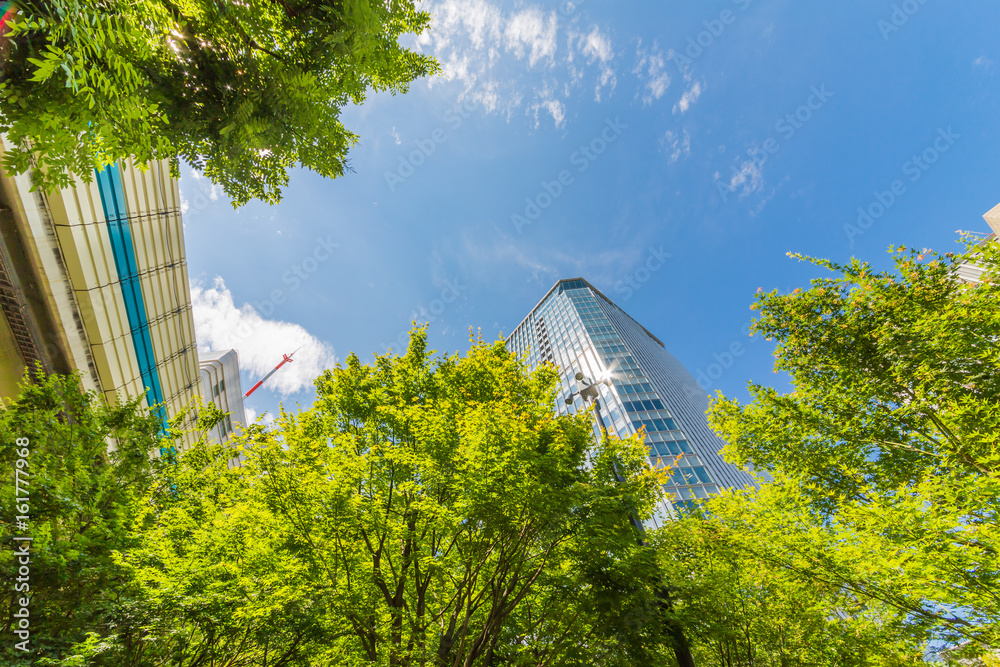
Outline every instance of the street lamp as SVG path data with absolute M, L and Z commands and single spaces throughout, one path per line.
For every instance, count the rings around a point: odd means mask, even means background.
M 593 401 L 601 428 L 605 429 L 603 418 L 600 411 L 600 406 L 598 388 L 598 384 L 592 382 L 579 371 L 575 376 L 576 380 L 584 384 L 583 389 L 571 393 L 569 397 L 564 400 L 567 405 L 573 405 L 573 396 L 579 395 L 586 401 L 588 400 Z M 599 384 L 603 384 L 607 386 L 611 386 L 611 378 L 605 378 Z
M 572 405 L 574 396 L 579 395 L 585 402 L 589 401 L 593 404 L 602 436 L 608 432 L 602 414 L 598 387 L 601 383 L 609 387 L 613 385 L 609 376 L 598 383 L 594 383 L 582 373 L 578 372 L 575 376 L 576 381 L 584 385 L 582 389 L 571 393 L 565 400 L 566 405 Z M 645 546 L 645 532 L 643 526 L 634 513 L 629 512 L 629 522 L 637 532 L 637 539 L 640 547 Z M 617 458 L 613 458 L 611 464 L 613 475 L 617 483 L 622 484 L 626 481 L 619 469 Z
M 579 371 L 575 376 L 576 381 L 583 384 L 583 388 L 571 393 L 565 400 L 566 405 L 572 405 L 574 396 L 579 395 L 585 402 L 589 401 L 593 404 L 602 436 L 607 433 L 601 410 L 599 391 L 599 384 L 612 385 L 610 377 L 606 377 L 596 384 Z M 674 654 L 680 667 L 696 667 L 683 629 L 676 620 L 666 620 L 667 631 L 673 640 Z M 646 547 L 644 527 L 633 512 L 629 512 L 629 520 L 636 533 L 637 542 L 640 548 Z M 657 594 L 663 607 L 672 615 L 674 606 L 668 589 L 661 582 L 657 587 Z M 612 472 L 616 482 L 621 485 L 626 480 L 619 470 L 617 457 L 613 457 L 611 463 Z

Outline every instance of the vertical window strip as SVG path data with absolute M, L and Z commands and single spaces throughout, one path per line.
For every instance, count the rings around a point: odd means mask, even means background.
M 116 163 L 95 172 L 108 231 L 117 275 L 130 329 L 131 336 L 140 372 L 146 391 L 147 403 L 157 411 L 166 432 L 167 424 L 162 387 L 160 382 L 139 275 L 120 173 Z

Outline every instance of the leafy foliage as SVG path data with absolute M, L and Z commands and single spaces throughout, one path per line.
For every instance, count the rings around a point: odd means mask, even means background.
M 548 367 L 532 372 L 501 343 L 475 341 L 468 355 L 437 357 L 426 350 L 425 332 L 416 330 L 406 356 L 382 356 L 365 366 L 354 356 L 317 379 L 316 405 L 298 414 L 283 412 L 272 430 L 253 425 L 242 437 L 245 466 L 229 470 L 224 462 L 232 453 L 204 444 L 185 451 L 162 472 L 163 492 L 150 495 L 134 525 L 141 542 L 117 556 L 116 565 L 129 587 L 121 605 L 123 622 L 94 632 L 61 664 L 116 665 L 502 665 L 654 665 L 662 663 L 657 607 L 650 590 L 656 566 L 649 552 L 638 546 L 627 515 L 650 516 L 660 492 L 660 477 L 647 466 L 644 446 L 639 439 L 594 441 L 590 417 L 554 415 L 556 372 Z M 627 482 L 614 483 L 611 462 L 616 460 Z
M 119 554 L 115 564 L 131 584 L 123 606 L 127 620 L 77 646 L 77 655 L 86 658 L 85 664 L 114 666 L 171 664 L 181 667 L 207 664 L 264 665 L 308 664 L 317 643 L 327 637 L 321 592 L 303 574 L 304 565 L 283 556 L 289 540 L 274 517 L 248 503 L 245 471 L 228 469 L 225 462 L 231 454 L 225 447 L 202 443 L 181 454 L 178 463 L 163 471 L 168 491 L 152 496 L 137 524 L 142 540 L 133 550 Z
M 405 92 L 410 82 L 438 70 L 433 58 L 399 47 L 399 37 L 427 29 L 430 15 L 416 10 L 412 0 L 377 2 L 370 0 L 246 0 L 238 3 L 203 0 L 29 0 L 18 4 L 0 80 L 0 127 L 12 145 L 2 163 L 7 173 L 24 173 L 35 161 L 37 185 L 48 190 L 69 185 L 75 176 L 90 182 L 95 168 L 132 156 L 141 164 L 169 159 L 176 177 L 181 158 L 220 184 L 237 207 L 255 198 L 273 203 L 279 200 L 289 169 L 299 164 L 331 179 L 345 172 L 348 149 L 359 139 L 339 122 L 339 111 L 347 104 L 362 104 L 369 91 Z
M 759 557 L 760 549 L 772 539 L 771 534 L 743 530 L 731 518 L 741 516 L 751 493 L 727 494 L 708 503 L 714 514 L 707 516 L 688 515 L 665 526 L 656 534 L 658 553 L 678 606 L 678 617 L 691 637 L 697 665 L 780 667 L 815 665 L 922 665 L 922 632 L 909 626 L 901 614 L 890 606 L 862 599 L 834 583 L 813 581 Z
M 753 330 L 777 341 L 776 368 L 790 374 L 796 391 L 786 395 L 751 384 L 752 402 L 746 406 L 719 396 L 713 403 L 709 421 L 730 444 L 726 456 L 770 473 L 774 481 L 752 501 L 746 498 L 728 514 L 741 531 L 771 536 L 758 553 L 769 562 L 820 585 L 841 587 L 862 601 L 878 601 L 899 610 L 915 626 L 930 628 L 938 638 L 1000 646 L 1000 606 L 997 601 L 1000 537 L 998 532 L 1000 413 L 1000 311 L 1000 249 L 995 242 L 970 242 L 962 255 L 894 249 L 896 273 L 878 272 L 856 260 L 847 265 L 811 260 L 841 276 L 813 281 L 812 289 L 786 295 L 760 294 L 756 306 L 762 313 Z M 966 261 L 984 269 L 981 282 L 959 281 L 957 269 Z
M 257 497 L 302 549 L 297 558 L 314 565 L 315 580 L 330 592 L 324 597 L 347 642 L 325 658 L 332 664 L 348 664 L 337 656 L 352 655 L 377 664 L 541 664 L 564 652 L 576 652 L 595 624 L 576 624 L 560 605 L 574 605 L 582 613 L 581 578 L 573 573 L 573 564 L 596 549 L 626 554 L 637 549 L 626 515 L 631 509 L 641 515 L 651 514 L 659 487 L 654 473 L 643 466 L 644 449 L 637 440 L 606 443 L 595 452 L 589 469 L 583 462 L 593 443 L 588 416 L 560 417 L 553 414 L 556 374 L 547 367 L 528 375 L 522 362 L 499 344 L 476 343 L 466 357 L 430 358 L 422 331 L 414 334 L 405 357 L 378 357 L 374 366 L 364 366 L 352 355 L 343 367 L 318 378 L 315 408 L 301 416 L 281 415 L 281 443 L 268 439 L 255 443 L 250 469 L 258 480 Z M 629 483 L 616 486 L 609 469 L 614 455 L 629 461 Z M 588 659 L 601 652 L 596 635 Z
M 5 593 L 0 599 L 0 621 L 5 638 L 0 652 L 6 665 L 33 664 L 35 659 L 62 655 L 90 629 L 118 622 L 125 583 L 114 563 L 114 552 L 130 548 L 138 542 L 131 530 L 139 515 L 137 501 L 155 490 L 159 462 L 147 456 L 158 445 L 159 419 L 138 407 L 141 399 L 115 406 L 108 405 L 102 397 L 80 391 L 78 377 L 46 377 L 39 371 L 33 384 L 25 379 L 18 397 L 0 408 L 0 463 L 5 471 L 0 477 L 0 543 L 0 577 Z M 30 654 L 14 650 L 12 627 L 16 601 L 30 593 Z M 29 438 L 26 474 L 27 512 L 15 511 L 14 469 L 20 447 L 15 444 L 19 438 Z M 27 592 L 15 592 L 17 569 L 13 536 L 31 536 L 31 558 Z M 15 515 L 29 515 L 25 531 L 18 528 Z

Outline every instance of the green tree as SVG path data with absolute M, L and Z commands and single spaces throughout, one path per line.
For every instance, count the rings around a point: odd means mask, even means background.
M 358 140 L 338 119 L 344 105 L 363 103 L 369 91 L 405 92 L 411 81 L 438 71 L 434 59 L 399 46 L 399 37 L 427 29 L 430 15 L 416 10 L 413 1 L 253 0 L 220 3 L 213 0 L 26 0 L 20 3 L 8 39 L 0 84 L 0 127 L 11 145 L 2 162 L 7 173 L 24 173 L 35 161 L 37 185 L 46 189 L 68 186 L 74 176 L 90 181 L 94 170 L 120 159 L 133 157 L 141 164 L 167 158 L 176 177 L 181 158 L 222 186 L 237 207 L 255 198 L 273 203 L 279 200 L 290 168 L 300 165 L 332 179 L 341 176 L 347 167 L 347 152 Z
M 531 373 L 502 343 L 475 343 L 467 356 L 430 357 L 422 331 L 417 331 L 404 357 L 380 357 L 369 367 L 351 355 L 345 365 L 318 378 L 315 408 L 299 416 L 282 415 L 280 440 L 255 443 L 250 469 L 259 480 L 259 499 L 303 548 L 300 557 L 315 565 L 317 578 L 331 593 L 326 597 L 333 616 L 350 635 L 351 653 L 378 664 L 544 664 L 556 654 L 578 646 L 585 636 L 561 608 L 581 586 L 581 578 L 567 573 L 584 552 L 630 553 L 638 550 L 627 517 L 631 510 L 644 517 L 651 513 L 660 487 L 655 473 L 644 466 L 645 449 L 637 439 L 594 444 L 590 416 L 557 416 L 553 412 L 557 374 L 548 366 Z M 515 614 L 530 598 L 543 625 L 527 628 L 529 614 L 518 617 L 520 632 L 512 628 Z M 628 482 L 616 486 L 610 470 L 613 456 L 627 462 Z M 601 653 L 600 635 L 593 635 L 590 659 Z M 556 629 L 573 639 L 572 647 L 558 641 Z M 558 596 L 560 578 L 568 591 Z
M 554 415 L 556 372 L 548 366 L 532 372 L 501 343 L 476 342 L 466 356 L 436 356 L 426 350 L 425 332 L 416 330 L 405 356 L 384 355 L 365 366 L 353 355 L 318 379 L 315 406 L 298 414 L 282 412 L 272 430 L 254 426 L 242 436 L 245 466 L 229 470 L 223 452 L 204 445 L 181 454 L 177 465 L 164 470 L 166 491 L 149 499 L 148 512 L 137 520 L 143 543 L 118 558 L 134 587 L 129 623 L 77 646 L 80 659 L 96 665 L 209 664 L 272 665 L 656 665 L 657 610 L 648 586 L 655 563 L 637 544 L 627 516 L 649 517 L 660 492 L 660 477 L 647 466 L 645 448 L 637 438 L 594 443 L 591 417 Z M 617 458 L 627 482 L 615 484 L 610 467 Z
M 119 623 L 95 629 L 60 666 L 73 667 L 80 665 L 122 667 L 165 665 L 188 667 L 213 664 L 278 667 L 285 665 L 307 665 L 325 647 L 337 644 L 322 602 L 324 593 L 305 572 L 310 565 L 287 555 L 299 548 L 274 515 L 260 511 L 248 498 L 247 470 L 227 468 L 231 449 L 202 441 L 179 455 L 177 463 L 162 470 L 163 490 L 148 497 L 134 524 L 139 543 L 116 554 L 115 566 L 129 585 L 118 608 Z M 251 426 L 251 432 L 259 432 L 260 426 Z
M 657 531 L 655 538 L 666 582 L 670 585 L 677 606 L 677 617 L 690 638 L 698 667 L 898 666 L 923 664 L 924 633 L 906 621 L 905 615 L 887 604 L 857 597 L 851 590 L 826 581 L 811 580 L 757 555 L 762 551 L 769 553 L 774 534 L 742 529 L 742 524 L 729 519 L 730 513 L 740 516 L 746 503 L 754 502 L 755 492 L 749 491 L 712 500 L 706 505 L 713 514 L 684 516 Z
M 981 645 L 1000 645 L 1000 558 L 1000 476 L 998 450 L 1000 439 L 1000 249 L 996 243 L 969 242 L 961 255 L 891 248 L 896 271 L 880 273 L 856 259 L 843 266 L 823 259 L 810 261 L 839 275 L 813 281 L 811 290 L 758 295 L 759 316 L 753 331 L 776 341 L 776 369 L 788 373 L 795 387 L 789 395 L 752 383 L 750 404 L 717 397 L 710 412 L 710 423 L 730 444 L 724 453 L 733 461 L 770 473 L 773 479 L 754 499 L 742 498 L 721 512 L 740 530 L 771 536 L 757 552 L 762 559 L 819 585 L 845 588 L 862 601 L 879 601 L 904 613 L 911 624 L 930 628 L 936 637 Z M 957 270 L 968 261 L 984 270 L 980 282 L 963 282 Z
M 114 563 L 115 551 L 129 549 L 137 543 L 131 529 L 140 512 L 137 502 L 154 490 L 160 463 L 147 455 L 159 445 L 161 425 L 157 417 L 138 407 L 141 399 L 111 407 L 99 396 L 81 391 L 77 376 L 47 377 L 39 373 L 31 383 L 26 376 L 17 398 L 0 406 L 0 496 L 4 500 L 0 506 L 0 579 L 5 593 L 0 597 L 0 632 L 5 637 L 0 652 L 4 665 L 33 664 L 38 658 L 62 656 L 91 629 L 116 623 L 127 583 Z M 29 653 L 15 650 L 13 629 L 19 622 L 13 616 L 22 597 L 29 598 Z M 14 536 L 31 536 L 27 581 L 17 581 L 20 559 L 14 554 L 25 542 L 14 542 Z M 15 492 L 15 467 L 23 458 L 20 494 Z M 28 498 L 15 504 L 15 497 Z

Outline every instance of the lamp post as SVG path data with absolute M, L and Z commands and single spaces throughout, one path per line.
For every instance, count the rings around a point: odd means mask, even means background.
M 598 389 L 598 384 L 603 384 L 611 387 L 611 380 L 607 378 L 599 383 L 593 383 L 581 373 L 577 373 L 575 377 L 577 381 L 584 384 L 583 389 L 573 393 L 564 401 L 568 406 L 573 404 L 573 396 L 578 395 L 585 401 L 589 401 L 593 404 L 602 436 L 607 432 L 601 409 L 600 399 Z M 645 529 L 634 513 L 630 511 L 629 516 L 630 523 L 637 533 L 637 540 L 640 547 L 645 546 Z M 617 458 L 613 458 L 611 464 L 613 477 L 618 484 L 622 484 L 626 481 L 619 469 Z
M 594 406 L 602 438 L 607 436 L 607 429 L 602 414 L 598 387 L 600 383 L 611 387 L 611 380 L 607 377 L 599 383 L 595 383 L 578 371 L 575 376 L 576 381 L 584 385 L 582 389 L 571 393 L 565 401 L 566 405 L 572 405 L 574 396 L 579 395 L 585 402 L 590 401 Z M 666 622 L 667 631 L 673 641 L 673 648 L 679 667 L 695 667 L 689 644 L 682 627 L 675 619 L 669 618 Z M 629 520 L 636 533 L 637 545 L 642 548 L 647 547 L 644 527 L 634 512 L 629 512 Z M 668 590 L 661 582 L 657 584 L 657 595 L 663 608 L 669 613 L 673 614 L 674 606 Z M 626 481 L 619 468 L 616 456 L 611 463 L 612 473 L 617 483 L 621 484 Z

